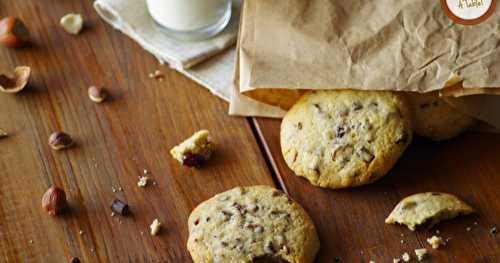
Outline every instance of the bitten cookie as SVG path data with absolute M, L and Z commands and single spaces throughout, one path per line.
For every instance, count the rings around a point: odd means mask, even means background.
M 341 188 L 357 186 L 373 182 L 386 174 L 393 166 L 410 143 L 412 139 L 411 114 L 408 105 L 402 96 L 392 92 L 370 91 L 338 90 L 340 91 L 318 91 L 307 93 L 291 108 L 282 121 L 280 138 L 282 153 L 287 164 L 296 174 L 309 180 L 311 184 L 322 187 L 334 188 Z
M 478 122 L 475 119 L 460 112 L 455 109 L 438 96 L 437 92 L 432 92 L 430 93 L 408 93 L 407 97 L 413 113 L 414 121 L 414 130 L 417 135 L 429 138 L 436 141 L 446 140 L 457 136 Z
M 199 205 L 191 214 L 189 218 L 189 230 L 188 249 L 195 263 L 219 263 L 230 262 L 234 263 L 267 262 L 312 263 L 319 248 L 319 240 L 314 226 L 310 218 L 299 204 L 294 201 L 282 192 L 268 186 L 253 186 L 251 187 L 238 187 L 215 196 Z
M 385 221 L 388 224 L 392 224 L 396 223 L 406 225 L 410 230 L 414 230 L 420 226 L 425 225 L 429 228 L 441 221 L 444 220 L 453 218 L 461 214 L 464 215 L 472 213 L 473 209 L 468 205 L 453 195 L 445 193 L 428 192 L 424 193 L 418 193 L 405 198 L 399 202 Z

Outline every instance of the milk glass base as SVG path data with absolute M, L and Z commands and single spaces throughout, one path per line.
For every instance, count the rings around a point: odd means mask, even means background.
M 181 40 L 186 40 L 191 41 L 202 40 L 210 38 L 214 36 L 224 30 L 229 23 L 231 18 L 232 10 L 232 2 L 229 0 L 226 11 L 222 17 L 215 23 L 199 29 L 187 31 L 182 31 L 174 30 L 160 24 L 153 17 L 153 19 L 159 28 L 168 35 L 174 38 Z

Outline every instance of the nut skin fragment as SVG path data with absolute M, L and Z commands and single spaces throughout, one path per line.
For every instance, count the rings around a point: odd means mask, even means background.
M 8 48 L 17 48 L 21 47 L 27 43 L 29 38 L 29 32 L 27 28 L 23 22 L 19 19 L 11 16 L 3 18 L 0 22 L 0 46 Z
M 83 27 L 83 19 L 81 14 L 70 13 L 63 16 L 60 20 L 60 24 L 66 32 L 75 35 L 79 34 Z
M 104 101 L 107 97 L 107 93 L 106 90 L 100 87 L 94 86 L 90 86 L 88 89 L 88 95 L 90 99 L 91 100 L 96 103 L 100 103 Z
M 58 215 L 64 211 L 67 207 L 67 204 L 66 195 L 64 191 L 58 187 L 52 186 L 45 193 L 42 198 L 42 206 L 49 214 L 53 216 Z
M 0 92 L 7 93 L 17 93 L 23 90 L 26 86 L 28 84 L 31 73 L 31 68 L 27 66 L 19 66 L 14 69 L 14 71 L 12 75 L 0 73 Z
M 63 132 L 55 132 L 50 135 L 49 140 L 49 144 L 53 150 L 61 150 L 69 148 L 73 146 L 74 142 L 70 135 L 67 134 Z

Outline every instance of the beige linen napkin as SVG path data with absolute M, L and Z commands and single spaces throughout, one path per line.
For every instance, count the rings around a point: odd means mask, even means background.
M 221 33 L 211 39 L 200 41 L 181 41 L 168 37 L 154 22 L 148 12 L 145 0 L 96 0 L 93 7 L 101 17 L 115 28 L 127 35 L 152 54 L 162 63 L 166 63 L 208 89 L 213 93 L 229 102 L 233 86 L 234 57 L 235 53 L 234 48 L 227 49 L 235 44 L 237 35 L 241 0 L 233 0 L 233 12 L 231 20 L 227 28 Z

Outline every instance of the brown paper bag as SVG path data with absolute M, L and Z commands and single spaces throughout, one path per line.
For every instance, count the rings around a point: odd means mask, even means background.
M 246 112 L 262 112 L 261 116 L 266 116 L 266 106 L 254 104 L 251 99 L 287 110 L 307 89 L 339 89 L 343 88 L 424 92 L 441 90 L 449 79 L 457 73 L 464 82 L 442 91 L 443 95 L 454 96 L 500 92 L 500 67 L 500 14 L 496 11 L 487 21 L 475 26 L 464 26 L 456 24 L 445 16 L 438 0 L 380 0 L 376 1 L 362 0 L 254 0 L 244 2 L 238 47 L 238 59 L 235 77 L 237 87 L 233 98 L 239 98 L 242 94 L 247 97 L 245 103 L 233 101 L 231 107 L 233 114 L 247 115 Z

